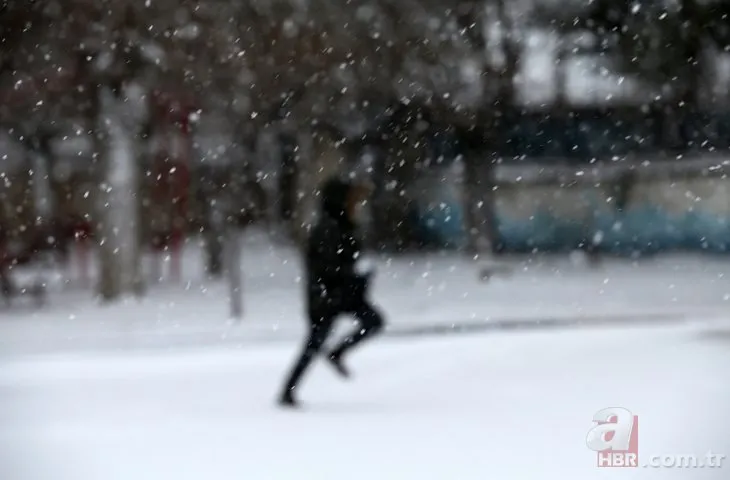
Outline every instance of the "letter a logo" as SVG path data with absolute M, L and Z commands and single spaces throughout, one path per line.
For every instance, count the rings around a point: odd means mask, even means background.
M 598 452 L 598 466 L 636 466 L 638 459 L 638 417 L 634 415 L 627 409 L 616 407 L 602 409 L 594 415 L 593 420 L 596 424 L 589 430 L 586 440 L 587 446 L 592 450 Z

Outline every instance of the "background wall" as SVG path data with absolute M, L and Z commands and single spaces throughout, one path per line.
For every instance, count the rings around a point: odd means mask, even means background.
M 598 165 L 589 167 L 547 166 L 543 164 L 524 164 L 498 167 L 495 211 L 500 237 L 497 241 L 508 251 L 557 251 L 577 248 L 585 239 L 597 242 L 600 249 L 617 253 L 650 252 L 672 249 L 682 249 L 724 252 L 730 250 L 730 181 L 724 159 L 708 156 L 683 160 L 649 159 L 635 159 L 614 165 Z M 456 226 L 463 220 L 463 209 L 452 187 L 457 181 L 447 175 L 434 172 L 429 181 L 421 183 L 425 191 L 419 204 L 421 226 L 432 231 L 443 247 L 463 245 L 465 230 Z M 628 171 L 632 171 L 635 179 L 623 209 L 617 208 L 617 181 Z

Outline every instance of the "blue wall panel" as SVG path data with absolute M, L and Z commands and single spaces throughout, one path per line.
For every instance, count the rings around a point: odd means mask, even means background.
M 581 190 L 568 193 L 558 187 L 523 185 L 500 190 L 496 215 L 500 243 L 506 250 L 528 252 L 535 250 L 544 251 L 563 251 L 577 248 L 587 237 L 593 238 L 598 231 L 601 238 L 599 249 L 621 254 L 658 252 L 668 250 L 691 250 L 715 252 L 726 252 L 730 250 L 730 179 L 686 179 L 686 185 L 676 181 L 643 183 L 636 184 L 634 197 L 622 213 L 608 206 L 607 194 L 599 189 L 586 186 Z M 462 246 L 466 240 L 463 208 L 453 196 L 444 196 L 445 208 L 421 211 L 418 220 L 423 231 L 428 233 L 433 242 L 447 248 Z M 582 205 L 582 213 L 575 214 L 576 205 Z

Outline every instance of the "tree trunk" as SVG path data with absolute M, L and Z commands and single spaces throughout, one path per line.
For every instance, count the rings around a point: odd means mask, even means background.
M 243 316 L 242 278 L 241 263 L 242 259 L 241 250 L 241 246 L 237 228 L 232 225 L 227 229 L 225 243 L 226 270 L 229 286 L 230 310 L 231 319 L 240 320 Z
M 223 262 L 224 244 L 222 236 L 224 232 L 212 231 L 208 231 L 205 238 L 206 252 L 206 270 L 207 274 L 214 278 L 221 278 L 223 275 Z
M 494 219 L 494 205 L 493 182 L 491 172 L 492 168 L 488 158 L 481 158 L 475 151 L 468 151 L 464 161 L 463 196 L 467 235 L 467 253 L 478 259 L 483 260 L 491 257 L 497 241 L 497 231 Z
M 515 104 L 515 79 L 518 71 L 519 57 L 519 53 L 514 36 L 514 25 L 506 4 L 505 0 L 497 0 L 497 11 L 502 33 L 501 43 L 505 59 L 505 66 L 501 73 L 499 85 L 500 89 L 499 96 L 497 103 L 498 109 L 502 116 L 513 108 Z
M 99 293 L 103 300 L 109 302 L 128 295 L 140 295 L 144 287 L 141 265 L 140 231 L 139 220 L 137 146 L 129 125 L 125 125 L 122 110 L 123 101 L 107 86 L 99 88 L 99 118 L 97 128 L 104 134 L 98 137 L 98 151 L 102 156 L 104 179 L 101 187 L 98 207 L 100 242 L 99 255 Z
M 198 171 L 200 178 L 200 187 L 197 191 L 197 199 L 201 206 L 203 218 L 203 226 L 202 231 L 205 271 L 207 275 L 213 278 L 222 278 L 224 271 L 223 244 L 226 231 L 226 217 L 227 213 L 223 211 L 225 201 L 223 195 L 226 182 L 222 177 L 220 168 L 209 166 L 200 166 Z
M 567 61 L 569 57 L 565 47 L 565 41 L 562 35 L 558 39 L 556 62 L 554 69 L 555 74 L 554 78 L 555 84 L 555 104 L 556 108 L 559 112 L 563 112 L 567 110 L 569 106 L 567 80 L 568 68 Z
M 317 188 L 318 172 L 314 172 L 316 163 L 313 154 L 311 131 L 307 131 L 297 134 L 297 148 L 296 163 L 297 167 L 296 190 L 296 203 L 291 222 L 291 234 L 299 246 L 304 246 L 312 224 L 316 217 L 317 201 Z
M 388 209 L 386 188 L 389 177 L 386 167 L 386 154 L 380 149 L 375 150 L 375 156 L 372 175 L 374 187 L 369 204 L 370 210 L 370 220 L 369 237 L 371 241 L 370 247 L 379 251 L 386 247 L 388 240 L 386 233 L 389 232 L 384 227 L 388 225 Z
M 703 78 L 705 71 L 705 64 L 703 38 L 704 33 L 701 21 L 702 15 L 701 10 L 696 0 L 680 0 L 685 37 L 680 44 L 682 48 L 678 53 L 684 59 L 683 72 L 679 73 L 680 81 L 683 82 L 678 98 L 675 98 L 670 112 L 669 122 L 673 122 L 672 135 L 671 139 L 675 142 L 669 147 L 677 153 L 682 153 L 687 147 L 692 138 L 685 137 L 687 132 L 679 130 L 678 125 L 687 125 L 690 118 L 700 110 L 700 100 L 704 85 Z
M 214 278 L 221 278 L 223 275 L 223 263 L 224 237 L 226 233 L 226 222 L 225 215 L 221 210 L 218 199 L 212 198 L 206 198 L 206 225 L 203 232 L 204 244 L 206 259 L 206 273 Z
M 31 152 L 33 175 L 32 181 L 35 211 L 38 223 L 45 224 L 52 219 L 54 207 L 52 190 L 47 153 L 39 149 Z
M 280 140 L 281 156 L 281 166 L 279 178 L 279 186 L 280 198 L 278 215 L 283 221 L 288 222 L 293 218 L 297 203 L 296 196 L 297 191 L 296 188 L 298 174 L 298 170 L 296 152 L 296 141 L 290 137 L 282 135 Z

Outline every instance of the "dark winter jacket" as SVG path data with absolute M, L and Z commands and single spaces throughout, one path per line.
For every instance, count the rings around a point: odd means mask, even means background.
M 306 255 L 306 266 L 308 282 L 308 302 L 311 316 L 329 316 L 357 310 L 365 300 L 365 296 L 368 284 L 368 276 L 356 274 L 355 264 L 361 253 L 361 245 L 357 238 L 356 226 L 346 213 L 347 198 L 351 188 L 349 184 L 337 179 L 330 179 L 324 186 L 321 192 L 321 217 L 309 236 Z

